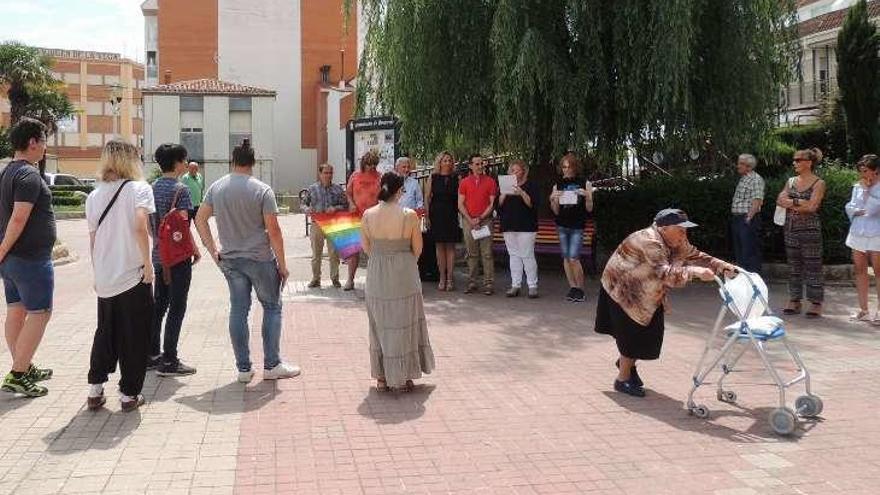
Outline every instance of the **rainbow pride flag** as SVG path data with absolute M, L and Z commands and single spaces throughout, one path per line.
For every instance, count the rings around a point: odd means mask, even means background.
M 361 226 L 361 215 L 351 212 L 335 212 L 333 213 L 313 213 L 311 216 L 315 224 L 319 227 L 326 237 L 332 244 L 341 259 L 346 259 L 360 252 L 362 248 L 360 240 Z

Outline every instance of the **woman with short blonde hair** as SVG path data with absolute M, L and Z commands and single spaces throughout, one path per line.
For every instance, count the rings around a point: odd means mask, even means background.
M 140 159 L 140 154 L 137 147 L 127 142 L 120 140 L 112 140 L 106 144 L 102 152 L 98 176 L 99 180 L 103 182 L 107 182 L 119 179 L 128 180 L 142 180 L 143 176 Z
M 515 159 L 509 163 L 508 174 L 514 176 L 516 183 L 510 193 L 499 195 L 500 226 L 508 253 L 511 280 L 511 284 L 506 293 L 507 298 L 520 296 L 524 272 L 527 285 L 526 293 L 529 298 L 538 298 L 538 268 L 534 250 L 538 228 L 538 220 L 537 209 L 540 202 L 540 192 L 538 184 L 528 178 L 529 167 L 522 159 Z
M 121 376 L 119 384 L 122 411 L 133 411 L 144 403 L 142 391 L 146 369 L 153 314 L 152 284 L 154 277 L 149 234 L 149 215 L 156 211 L 151 186 L 142 180 L 140 156 L 137 147 L 120 140 L 113 140 L 106 145 L 102 153 L 98 185 L 88 196 L 85 209 L 90 236 L 91 257 L 94 275 L 94 288 L 98 298 L 97 327 L 92 345 L 88 381 L 90 385 L 87 402 L 88 409 L 100 409 L 106 402 L 103 385 L 119 364 Z

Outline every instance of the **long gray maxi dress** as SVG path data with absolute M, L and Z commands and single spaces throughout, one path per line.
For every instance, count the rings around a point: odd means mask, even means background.
M 407 380 L 420 378 L 422 373 L 429 374 L 435 367 L 434 356 L 429 339 L 423 305 L 423 299 L 416 258 L 413 254 L 410 239 L 372 239 L 371 243 L 372 249 L 369 259 L 365 296 L 370 328 L 370 351 L 371 373 L 374 378 L 384 378 L 388 387 L 403 387 Z

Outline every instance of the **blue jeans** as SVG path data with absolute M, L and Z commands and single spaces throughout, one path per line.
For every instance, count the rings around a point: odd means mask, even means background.
M 564 259 L 579 259 L 581 248 L 583 241 L 583 229 L 577 229 L 557 226 L 557 230 L 559 239 L 561 254 Z
M 230 304 L 229 331 L 237 365 L 238 371 L 250 371 L 252 366 L 250 358 L 248 318 L 251 305 L 251 294 L 252 288 L 263 308 L 262 333 L 265 369 L 272 369 L 281 362 L 279 349 L 280 345 L 282 306 L 280 298 L 280 286 L 281 280 L 275 260 L 262 262 L 244 258 L 221 258 L 220 267 L 227 281 L 230 292 Z
M 760 274 L 762 262 L 760 226 L 761 219 L 757 214 L 750 222 L 746 222 L 746 216 L 743 214 L 733 214 L 731 220 L 731 228 L 733 240 L 733 247 L 737 265 L 750 272 Z
M 154 285 L 155 315 L 152 326 L 150 356 L 156 356 L 160 354 L 160 346 L 162 333 L 163 319 L 165 324 L 164 341 L 164 348 L 162 348 L 163 362 L 173 364 L 177 362 L 177 352 L 180 333 L 187 306 L 188 293 L 190 288 L 192 275 L 192 262 L 188 260 L 171 267 L 170 272 L 171 277 L 170 284 L 166 285 L 163 279 L 163 268 L 161 264 L 154 264 L 155 280 Z
M 31 260 L 13 255 L 7 255 L 0 266 L 0 276 L 3 280 L 7 305 L 22 304 L 27 312 L 45 312 L 53 310 L 54 272 L 51 258 Z

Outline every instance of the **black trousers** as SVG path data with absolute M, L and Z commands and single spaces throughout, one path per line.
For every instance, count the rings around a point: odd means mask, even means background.
M 135 396 L 141 392 L 145 376 L 152 321 L 154 317 L 153 301 L 151 285 L 140 283 L 123 293 L 109 298 L 98 298 L 98 323 L 92 346 L 88 379 L 89 384 L 102 384 L 108 381 L 108 375 L 115 372 L 117 360 L 121 373 L 119 388 L 122 393 L 129 396 Z
M 165 285 L 162 275 L 163 269 L 162 264 L 154 264 L 155 277 L 154 288 L 155 315 L 151 333 L 150 356 L 158 356 L 162 348 L 163 363 L 175 364 L 178 358 L 177 352 L 180 333 L 187 307 L 188 293 L 190 288 L 192 275 L 192 266 L 191 261 L 187 260 L 170 268 L 171 284 Z M 165 324 L 164 341 L 164 348 L 160 345 L 161 341 L 163 320 Z

